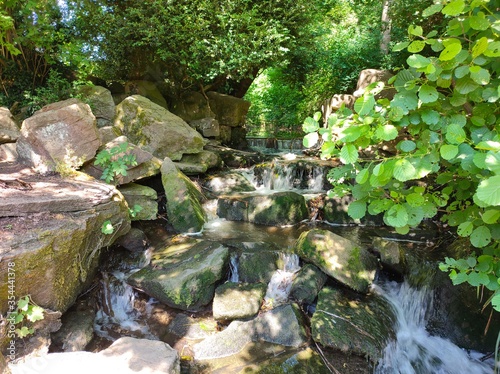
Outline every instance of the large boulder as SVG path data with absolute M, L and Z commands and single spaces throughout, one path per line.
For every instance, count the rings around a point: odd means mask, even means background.
M 0 255 L 0 278 L 8 279 L 9 264 L 15 264 L 16 295 L 31 295 L 34 302 L 42 307 L 63 312 L 73 304 L 77 297 L 93 280 L 98 269 L 101 249 L 110 245 L 120 236 L 129 231 L 130 223 L 127 205 L 121 194 L 112 186 L 95 180 L 74 179 L 66 180 L 56 176 L 47 176 L 43 178 L 27 169 L 17 171 L 9 170 L 4 175 L 0 167 L 0 180 L 13 181 L 0 189 L 2 196 L 0 200 Z M 112 234 L 104 234 L 101 229 L 107 220 L 115 228 Z M 1 282 L 0 293 L 8 295 L 8 282 Z M 3 314 L 7 309 L 7 298 L 1 298 L 0 310 Z
M 98 179 L 102 179 L 103 171 L 107 168 L 109 169 L 112 163 L 122 158 L 132 156 L 134 163 L 125 165 L 125 169 L 126 175 L 121 174 L 115 175 L 111 182 L 117 185 L 123 185 L 141 179 L 156 175 L 160 173 L 162 161 L 152 155 L 152 154 L 129 142 L 127 136 L 121 136 L 114 139 L 100 148 L 100 152 L 108 152 L 111 156 L 108 164 L 102 165 L 96 165 L 95 161 L 84 166 L 82 170 L 86 173 Z
M 53 353 L 37 357 L 31 357 L 18 363 L 10 365 L 11 374 L 36 373 L 64 374 L 69 372 L 88 373 L 152 374 L 160 373 L 180 374 L 180 361 L 177 351 L 164 342 L 127 337 L 123 337 L 115 341 L 112 345 L 98 353 L 84 352 Z
M 77 99 L 69 99 L 63 101 L 47 105 L 30 117 L 23 121 L 21 129 L 21 135 L 17 142 L 17 150 L 20 160 L 42 172 L 55 171 L 63 165 L 76 169 L 86 162 L 93 158 L 100 144 L 99 135 L 96 125 L 96 119 L 88 105 Z
M 8 143 L 15 142 L 21 134 L 19 128 L 15 122 L 11 113 L 8 109 L 4 107 L 0 107 L 0 144 L 4 143 Z
M 366 69 L 361 71 L 358 80 L 356 90 L 353 94 L 355 98 L 362 96 L 366 87 L 373 83 L 378 82 L 383 82 L 387 87 L 389 79 L 393 77 L 393 75 L 390 71 L 386 70 L 370 69 Z M 393 88 L 386 88 L 380 93 L 375 97 L 380 98 L 387 98 L 392 99 L 392 98 L 396 92 Z
M 328 278 L 326 274 L 322 272 L 319 268 L 311 264 L 305 264 L 299 271 L 293 280 L 290 292 L 290 298 L 301 304 L 312 304 L 320 291 L 325 284 Z
M 180 117 L 187 122 L 194 126 L 193 121 L 215 118 L 215 114 L 211 110 L 208 100 L 203 94 L 193 91 L 189 91 L 182 93 L 179 99 L 174 99 L 170 106 L 170 110 L 176 115 Z
M 125 95 L 139 95 L 143 96 L 147 98 L 158 105 L 164 108 L 168 109 L 167 102 L 154 82 L 142 80 L 135 80 L 126 82 L 124 87 Z
M 119 188 L 120 191 L 131 209 L 132 209 L 136 206 L 140 207 L 140 210 L 134 214 L 131 218 L 132 221 L 147 220 L 154 220 L 157 218 L 158 210 L 157 193 L 153 188 L 135 183 L 129 183 Z
M 210 90 L 207 94 L 211 110 L 216 114 L 216 118 L 221 125 L 233 127 L 240 127 L 244 124 L 251 102 L 232 96 L 221 94 Z
M 111 125 L 115 114 L 115 104 L 110 91 L 102 86 L 83 86 L 79 88 L 80 92 L 90 106 L 97 121 L 97 127 L 99 128 Z
M 247 195 L 235 195 L 220 197 L 218 201 L 217 213 L 219 217 L 229 220 L 242 221 L 271 226 L 278 226 L 296 224 L 300 222 L 308 217 L 308 211 L 304 196 L 292 191 L 286 191 L 284 192 L 279 192 L 269 195 L 261 195 L 257 194 Z
M 206 187 L 212 194 L 217 196 L 224 195 L 237 194 L 243 192 L 249 192 L 257 190 L 250 181 L 241 174 L 237 172 L 227 172 L 220 174 L 209 176 L 204 183 L 204 187 Z
M 376 363 L 382 356 L 383 351 L 389 341 L 395 338 L 394 325 L 396 318 L 390 304 L 383 298 L 375 293 L 361 297 L 350 294 L 349 290 L 342 290 L 324 287 L 319 295 L 316 310 L 311 320 L 311 334 L 314 341 L 324 346 L 333 348 L 344 352 L 369 358 Z
M 377 267 L 377 259 L 363 247 L 357 243 L 326 230 L 318 229 L 315 229 L 302 233 L 295 243 L 293 251 L 305 261 L 312 263 L 322 270 L 326 274 L 356 291 L 363 293 L 367 293 L 375 278 Z
M 200 232 L 205 222 L 205 213 L 201 203 L 203 200 L 203 196 L 192 181 L 178 169 L 170 159 L 165 158 L 161 167 L 162 183 L 165 191 L 167 216 L 169 221 L 177 232 L 183 233 L 192 232 Z
M 202 152 L 204 143 L 202 136 L 195 130 L 188 125 L 185 121 L 173 114 L 163 107 L 140 95 L 133 95 L 122 101 L 116 108 L 116 113 L 114 125 L 120 129 L 123 134 L 127 136 L 130 141 L 148 152 L 161 159 L 168 157 L 175 161 L 180 160 L 183 154 L 189 154 Z
M 147 294 L 157 299 L 161 302 L 176 309 L 195 311 L 210 303 L 213 299 L 216 285 L 226 274 L 229 260 L 229 252 L 227 248 L 218 243 L 210 242 L 202 242 L 189 246 L 182 245 L 165 248 L 161 251 L 155 252 L 150 265 L 131 275 L 128 279 L 128 283 L 142 290 Z

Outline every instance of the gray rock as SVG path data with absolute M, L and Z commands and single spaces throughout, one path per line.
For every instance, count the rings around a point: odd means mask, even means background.
M 299 347 L 307 342 L 307 337 L 304 322 L 297 307 L 290 305 L 284 305 L 262 314 L 252 320 L 244 322 L 238 321 L 232 321 L 226 329 L 207 338 L 193 347 L 194 351 L 195 359 L 199 360 L 212 359 L 230 356 L 238 353 L 249 343 L 262 341 L 292 347 Z
M 230 320 L 251 318 L 256 316 L 259 310 L 266 291 L 266 285 L 262 283 L 250 284 L 245 284 L 228 282 L 216 288 L 213 303 L 213 316 L 215 320 Z
M 137 228 L 132 227 L 127 233 L 116 240 L 115 244 L 120 246 L 132 252 L 141 252 L 147 249 L 148 244 L 148 240 L 146 236 L 143 231 Z
M 258 251 L 252 250 L 240 253 L 238 260 L 239 264 L 238 268 L 239 274 L 239 279 L 241 282 L 252 283 L 263 283 L 267 284 L 278 267 L 277 263 L 279 255 L 277 251 Z
M 199 92 L 193 91 L 187 91 L 182 93 L 180 99 L 174 99 L 171 105 L 171 112 L 180 117 L 184 120 L 188 122 L 199 120 L 206 118 L 215 118 L 215 115 L 212 111 L 209 104 L 207 99 L 204 95 Z
M 98 128 L 99 135 L 101 143 L 102 144 L 106 144 L 110 142 L 123 135 L 120 130 L 116 127 L 112 126 L 104 126 L 106 127 L 102 127 Z
M 188 123 L 199 132 L 206 138 L 216 138 L 220 136 L 220 127 L 218 122 L 216 119 L 209 117 L 191 121 Z
M 85 101 L 90 105 L 92 112 L 96 118 L 97 122 L 97 127 L 100 128 L 111 125 L 115 114 L 115 104 L 110 91 L 104 87 L 98 86 L 81 86 L 79 90 Z
M 99 134 L 96 125 L 96 120 L 89 106 L 76 98 L 47 105 L 23 122 L 21 129 L 21 135 L 17 142 L 17 150 L 20 160 L 42 172 L 55 171 L 63 165 L 69 168 L 76 169 L 94 157 L 100 144 Z
M 209 169 L 218 168 L 221 164 L 221 160 L 220 156 L 216 153 L 211 151 L 204 150 L 195 154 L 191 154 L 183 155 L 181 162 L 184 163 L 197 164 L 205 166 L 207 170 Z
M 314 229 L 309 231 L 302 233 L 294 245 L 293 251 L 304 260 L 315 265 L 328 275 L 358 292 L 367 293 L 371 284 L 375 278 L 377 266 L 377 259 L 363 247 L 357 243 L 342 237 L 327 230 Z
M 113 160 L 115 160 L 126 155 L 133 154 L 136 164 L 137 165 L 127 165 L 126 171 L 126 175 L 117 175 L 112 182 L 117 185 L 122 185 L 141 179 L 159 174 L 162 162 L 150 153 L 131 143 L 126 136 L 121 136 L 102 146 L 101 151 L 104 150 L 110 151 L 124 143 L 127 143 L 127 150 L 124 152 L 120 152 L 113 156 Z M 102 165 L 97 165 L 93 162 L 84 166 L 82 170 L 86 173 L 98 179 L 100 179 L 103 173 L 103 169 Z
M 210 90 L 207 94 L 212 111 L 216 114 L 216 118 L 221 125 L 233 127 L 238 127 L 243 125 L 245 121 L 248 110 L 250 106 L 250 102 L 236 97 L 222 94 Z
M 207 329 L 206 325 L 210 324 L 210 321 L 206 321 L 202 319 L 198 318 L 193 318 L 179 312 L 168 326 L 168 332 L 178 337 L 191 339 L 198 340 L 206 338 L 212 334 L 213 330 L 215 330 L 215 324 L 212 323 L 214 329 Z
M 202 151 L 204 143 L 201 135 L 184 121 L 161 106 L 154 103 L 145 97 L 137 95 L 133 95 L 122 101 L 116 108 L 116 113 L 114 125 L 120 129 L 124 135 L 126 135 L 132 143 L 137 145 L 146 151 L 161 159 L 168 157 L 175 161 L 180 160 L 183 154 L 187 154 L 198 153 Z
M 166 109 L 168 109 L 167 103 L 165 99 L 154 82 L 142 80 L 135 80 L 133 81 L 126 82 L 124 87 L 125 95 L 140 95 L 146 97 L 154 103 Z
M 229 253 L 227 248 L 217 243 L 207 242 L 201 242 L 189 247 L 183 246 L 178 250 L 171 247 L 165 249 L 163 254 L 154 253 L 150 266 L 144 268 L 129 277 L 128 283 L 169 306 L 183 310 L 198 310 L 212 301 L 215 289 L 215 284 L 221 280 L 226 274 L 229 260 Z
M 168 219 L 176 231 L 180 233 L 195 232 L 200 232 L 205 222 L 206 216 L 202 206 L 203 196 L 191 180 L 181 172 L 177 168 L 173 162 L 166 157 L 161 167 L 162 181 L 167 201 L 166 204 Z
M 5 143 L 0 145 L 0 162 L 4 161 L 13 162 L 17 160 L 18 158 L 17 150 L 16 145 L 15 143 Z
M 52 344 L 60 348 L 65 352 L 70 352 L 83 351 L 93 338 L 95 313 L 94 313 L 89 310 L 85 310 L 79 311 L 77 310 L 66 313 L 62 318 L 62 327 L 56 333 L 52 334 Z
M 153 220 L 157 219 L 158 210 L 157 193 L 153 188 L 135 183 L 130 183 L 119 187 L 119 191 L 122 193 L 130 209 L 137 205 L 141 208 L 131 219 L 132 221 L 147 220 Z
M 9 143 L 14 142 L 18 139 L 21 134 L 20 130 L 18 126 L 14 120 L 12 115 L 8 108 L 0 107 L 0 144 L 5 143 Z
M 108 348 L 98 353 L 82 352 L 55 353 L 42 356 L 29 358 L 23 362 L 9 365 L 13 374 L 20 374 L 34 371 L 55 374 L 64 374 L 77 371 L 82 372 L 99 374 L 109 373 L 132 374 L 156 374 L 161 373 L 180 374 L 180 360 L 177 352 L 167 344 L 160 341 L 122 337 L 116 341 Z
M 404 253 L 398 242 L 386 239 L 379 237 L 373 237 L 372 242 L 373 250 L 379 254 L 382 266 L 386 267 L 402 275 L 406 273 L 406 263 Z
M 308 217 L 308 211 L 304 197 L 295 192 L 289 191 L 285 192 L 277 192 L 270 195 L 239 195 L 225 196 L 218 199 L 217 215 L 228 220 L 243 221 L 270 226 L 278 226 L 295 224 L 300 222 Z
M 365 296 L 353 295 L 351 291 L 324 287 L 319 295 L 316 310 L 311 320 L 311 332 L 313 340 L 322 345 L 360 356 L 367 357 L 376 363 L 382 356 L 382 352 L 389 341 L 395 337 L 394 328 L 395 316 L 390 305 L 381 296 L 374 294 Z
M 290 293 L 290 297 L 299 303 L 308 304 L 312 304 L 315 299 L 328 278 L 328 276 L 315 266 L 311 264 L 305 264 L 299 271 L 293 281 Z

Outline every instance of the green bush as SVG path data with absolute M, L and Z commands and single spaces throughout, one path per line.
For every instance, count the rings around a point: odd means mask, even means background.
M 321 139 L 321 153 L 324 158 L 338 157 L 344 166 L 328 175 L 336 195 L 351 194 L 356 200 L 347 208 L 351 218 L 362 218 L 367 214 L 383 214 L 384 222 L 403 235 L 426 219 L 437 218 L 456 230 L 458 236 L 468 238 L 473 249 L 466 259 L 446 259 L 439 268 L 448 272 L 454 285 L 466 282 L 475 287 L 483 287 L 491 291 L 491 297 L 487 302 L 500 312 L 500 172 L 499 99 L 500 13 L 492 0 L 446 0 L 428 7 L 422 13 L 422 17 L 435 17 L 437 13 L 445 20 L 442 27 L 424 32 L 423 26 L 409 25 L 409 40 L 395 45 L 396 50 L 408 49 L 407 67 L 399 71 L 390 83 L 397 92 L 392 100 L 374 98 L 385 86 L 381 83 L 372 84 L 355 103 L 354 112 L 344 108 L 329 117 L 327 128 L 320 128 L 316 117 L 306 119 L 303 128 L 307 134 L 303 141 L 306 146 L 313 146 Z M 395 153 L 389 156 L 382 153 L 382 143 L 392 143 Z M 374 156 L 367 159 L 361 151 L 369 147 L 375 150 Z

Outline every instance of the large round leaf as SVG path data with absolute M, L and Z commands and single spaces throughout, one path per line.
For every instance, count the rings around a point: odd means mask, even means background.
M 482 181 L 477 188 L 476 193 L 477 198 L 487 204 L 492 206 L 496 206 L 500 205 L 500 175 L 496 175 Z
M 395 179 L 396 179 L 403 182 L 406 181 L 413 179 L 416 177 L 416 170 L 414 166 L 406 159 L 400 159 L 395 162 L 394 167 L 393 175 Z
M 340 161 L 345 164 L 351 164 L 355 163 L 358 159 L 359 155 L 357 149 L 354 145 L 350 144 L 345 144 L 342 148 L 340 152 Z

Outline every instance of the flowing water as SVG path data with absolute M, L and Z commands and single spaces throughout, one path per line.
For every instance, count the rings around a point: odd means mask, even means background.
M 375 371 L 375 374 L 454 374 L 458 373 L 477 374 L 492 374 L 492 362 L 485 363 L 478 360 L 482 355 L 476 352 L 469 352 L 460 348 L 447 339 L 430 335 L 426 329 L 427 317 L 432 306 L 433 295 L 431 290 L 425 287 L 418 289 L 410 287 L 408 283 L 388 282 L 380 286 L 375 286 L 375 290 L 388 300 L 395 312 L 397 320 L 396 331 L 396 340 L 389 343 L 384 351 L 384 355 Z
M 486 363 L 479 360 L 480 354 L 463 350 L 446 339 L 430 335 L 426 330 L 427 317 L 432 309 L 433 292 L 425 287 L 418 289 L 412 288 L 406 283 L 384 282 L 373 288 L 390 302 L 397 316 L 396 339 L 388 344 L 384 351 L 384 356 L 375 370 L 375 374 L 453 374 L 457 373 L 488 374 L 493 373 L 493 365 L 491 361 Z M 282 268 L 276 271 L 269 282 L 265 298 L 265 306 L 271 308 L 287 300 L 293 278 L 299 269 L 299 257 L 285 253 L 302 232 L 311 229 L 306 223 L 292 227 L 263 227 L 244 222 L 225 221 L 216 216 L 217 200 L 212 200 L 204 206 L 210 219 L 201 233 L 195 234 L 206 240 L 273 243 L 284 249 L 281 255 Z M 145 337 L 151 334 L 141 321 L 141 317 L 134 308 L 135 294 L 132 288 L 124 282 L 131 269 L 125 271 L 107 273 L 103 280 L 103 305 L 96 319 L 96 331 L 103 336 L 109 337 L 109 325 L 119 325 L 121 329 L 138 333 Z M 294 189 L 293 178 L 306 178 L 310 190 L 322 191 L 324 172 L 313 172 L 306 174 L 293 175 L 286 167 L 276 167 L 276 162 L 258 187 L 262 190 Z M 228 280 L 232 282 L 239 282 L 238 265 L 238 253 L 232 253 L 230 259 L 230 272 Z M 360 228 L 337 227 L 335 231 L 341 235 L 359 235 Z M 258 185 L 252 170 L 246 172 L 249 179 Z M 143 267 L 147 261 L 138 266 Z

